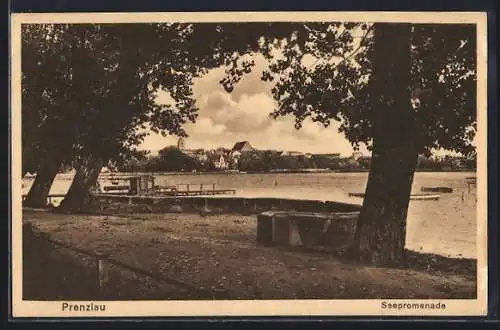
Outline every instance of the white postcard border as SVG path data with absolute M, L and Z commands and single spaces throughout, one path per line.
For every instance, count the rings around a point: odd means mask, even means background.
M 486 13 L 482 12 L 281 12 L 243 12 L 159 13 L 25 13 L 11 15 L 11 98 L 12 214 L 11 228 L 12 232 L 12 309 L 14 317 L 119 317 L 186 316 L 470 316 L 487 315 L 488 278 L 487 251 L 488 246 L 487 231 L 488 221 L 487 202 L 487 64 Z M 104 312 L 81 311 L 77 312 L 62 311 L 62 302 L 22 301 L 22 231 L 21 152 L 21 93 L 20 82 L 21 74 L 20 51 L 21 47 L 20 28 L 22 23 L 104 23 L 159 22 L 239 22 L 243 21 L 252 22 L 265 21 L 355 21 L 380 22 L 442 23 L 446 24 L 461 23 L 477 24 L 477 112 L 478 116 L 477 153 L 477 196 L 478 200 L 477 217 L 477 261 L 478 265 L 477 290 L 477 299 L 440 300 L 309 300 L 167 301 L 93 301 L 94 305 L 104 304 L 106 308 Z M 384 302 L 394 304 L 446 304 L 444 309 L 434 308 L 418 309 L 405 307 L 393 309 L 381 308 Z M 86 305 L 92 302 L 68 302 L 69 304 Z

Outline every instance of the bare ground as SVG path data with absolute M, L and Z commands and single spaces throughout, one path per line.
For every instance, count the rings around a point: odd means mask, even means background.
M 23 222 L 29 222 L 53 239 L 91 252 L 104 254 L 115 260 L 158 274 L 162 277 L 182 282 L 206 293 L 192 292 L 109 265 L 105 265 L 106 281 L 105 289 L 99 293 L 95 289 L 94 261 L 84 256 L 39 242 L 24 248 L 24 298 L 36 300 L 73 299 L 210 299 L 214 298 L 233 299 L 321 299 L 454 298 L 476 298 L 475 261 L 453 259 L 412 253 L 405 268 L 381 268 L 349 261 L 331 253 L 304 251 L 283 247 L 268 247 L 256 245 L 256 216 L 220 215 L 205 217 L 189 214 L 66 215 L 24 209 Z

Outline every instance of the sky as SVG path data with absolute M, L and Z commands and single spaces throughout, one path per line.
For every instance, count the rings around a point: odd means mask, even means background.
M 294 120 L 292 116 L 273 119 L 268 115 L 275 109 L 276 104 L 271 94 L 271 86 L 260 79 L 263 65 L 263 60 L 256 58 L 256 67 L 237 84 L 232 93 L 227 93 L 218 82 L 224 75 L 224 68 L 215 69 L 195 82 L 193 88 L 199 110 L 199 116 L 196 123 L 184 125 L 189 137 L 185 139 L 185 148 L 190 149 L 202 148 L 207 149 L 213 149 L 219 147 L 232 148 L 237 141 L 249 141 L 252 146 L 258 149 L 267 149 L 289 151 L 299 151 L 305 153 L 339 153 L 344 156 L 350 156 L 354 150 L 351 145 L 338 130 L 338 126 L 332 124 L 327 129 L 311 121 L 305 121 L 302 128 L 298 131 L 294 126 Z M 178 138 L 174 136 L 164 137 L 151 131 L 139 148 L 154 153 L 169 145 L 176 145 Z M 159 92 L 157 99 L 157 103 L 166 103 L 169 99 L 168 92 Z M 368 155 L 366 148 L 362 147 L 360 151 Z
M 184 127 L 189 136 L 184 140 L 186 149 L 197 149 L 201 148 L 208 150 L 220 147 L 231 149 L 237 141 L 248 141 L 255 149 L 266 150 L 297 151 L 304 153 L 339 153 L 345 157 L 351 156 L 354 151 L 352 146 L 342 133 L 338 133 L 338 123 L 334 122 L 326 128 L 309 120 L 305 120 L 300 131 L 294 128 L 294 117 L 290 116 L 273 119 L 269 115 L 277 105 L 272 97 L 271 90 L 272 86 L 260 79 L 265 60 L 259 57 L 254 57 L 256 64 L 251 73 L 244 76 L 231 93 L 227 93 L 219 83 L 224 74 L 224 68 L 214 69 L 204 76 L 196 80 L 193 86 L 193 90 L 199 110 L 199 116 L 195 123 L 188 123 Z M 177 145 L 178 137 L 172 136 L 165 137 L 150 131 L 148 135 L 138 149 L 150 151 L 153 155 L 163 148 L 170 145 Z M 159 92 L 156 103 L 167 103 L 171 100 L 168 92 Z M 443 150 L 433 150 L 434 155 L 456 155 L 455 153 Z M 360 151 L 367 156 L 371 154 L 364 145 L 360 145 Z M 314 58 L 308 60 L 314 63 Z

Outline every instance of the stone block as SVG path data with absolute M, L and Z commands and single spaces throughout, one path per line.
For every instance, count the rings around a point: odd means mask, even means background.
M 310 247 L 319 246 L 326 246 L 339 247 L 347 245 L 353 239 L 359 212 L 339 213 L 286 212 L 286 211 L 277 212 L 269 211 L 258 214 L 257 219 L 257 242 L 264 244 Z
M 264 212 L 257 215 L 257 242 L 261 244 L 273 244 L 273 224 L 274 212 Z

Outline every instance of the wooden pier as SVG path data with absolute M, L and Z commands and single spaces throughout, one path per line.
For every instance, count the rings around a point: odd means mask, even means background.
M 109 182 L 112 184 L 101 186 L 99 190 L 101 194 L 114 194 L 118 193 L 132 195 L 141 195 L 143 194 L 157 196 L 201 196 L 224 195 L 235 194 L 237 190 L 231 189 L 217 189 L 215 183 L 207 184 L 188 184 L 156 185 L 153 176 L 144 175 L 135 177 L 131 176 L 121 177 L 109 177 L 103 180 L 105 182 Z M 129 183 L 124 185 L 124 181 Z
M 206 190 L 207 184 L 177 184 L 179 185 L 161 186 L 155 186 L 154 189 L 157 194 L 169 196 L 203 196 L 220 195 L 235 194 L 237 190 L 233 189 L 216 189 L 215 184 L 209 184 Z M 185 187 L 185 189 L 181 189 Z
M 209 184 L 180 184 L 163 186 L 155 185 L 153 176 L 144 175 L 142 176 L 119 176 L 107 175 L 102 177 L 98 181 L 97 194 L 102 195 L 125 195 L 134 196 L 141 195 L 156 196 L 181 197 L 204 196 L 227 195 L 236 195 L 236 189 L 217 189 L 215 183 Z M 64 198 L 66 194 L 50 194 L 47 198 L 47 203 L 52 204 L 53 198 Z M 27 196 L 27 194 L 23 194 L 23 202 Z M 105 183 L 109 183 L 107 186 Z

